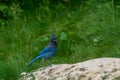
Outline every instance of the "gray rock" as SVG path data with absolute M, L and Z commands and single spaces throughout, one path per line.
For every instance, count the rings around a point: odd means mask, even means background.
M 65 64 L 53 65 L 50 67 L 45 68 L 41 68 L 32 72 L 28 73 L 24 72 L 20 74 L 24 77 L 20 78 L 20 80 L 120 80 L 120 59 L 118 58 L 101 58 L 97 59 L 94 59 L 82 62 L 81 62 L 74 64 Z

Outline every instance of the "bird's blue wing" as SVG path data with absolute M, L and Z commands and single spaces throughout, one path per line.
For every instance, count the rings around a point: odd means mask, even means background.
M 39 59 L 41 59 L 44 55 L 45 54 L 50 51 L 50 50 L 52 47 L 52 45 L 48 45 L 45 49 L 42 50 L 38 56 L 31 61 L 28 65 L 28 67 L 34 62 Z
M 40 52 L 39 56 L 42 55 L 43 55 L 48 52 L 49 52 L 52 47 L 50 44 L 49 46 L 48 46 Z

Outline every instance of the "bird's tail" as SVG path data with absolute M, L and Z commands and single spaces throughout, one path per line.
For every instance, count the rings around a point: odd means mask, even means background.
M 39 59 L 43 57 L 42 56 L 38 56 L 30 62 L 27 66 L 28 67 L 34 62 Z

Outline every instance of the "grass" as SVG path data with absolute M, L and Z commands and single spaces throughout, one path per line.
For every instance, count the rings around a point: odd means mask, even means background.
M 40 13 L 36 14 L 34 18 L 34 16 L 23 16 L 22 18 L 18 18 L 12 22 L 13 23 L 9 26 L 1 26 L 0 29 L 0 37 L 1 35 L 0 42 L 0 80 L 16 80 L 19 76 L 20 78 L 20 73 L 24 71 L 28 72 L 30 71 L 46 65 L 46 63 L 44 60 L 40 60 L 36 61 L 30 68 L 27 68 L 26 66 L 30 60 L 31 61 L 39 52 L 41 50 L 48 44 L 50 35 L 51 33 L 55 33 L 57 35 L 58 43 L 58 50 L 56 55 L 52 58 L 50 60 L 51 63 L 56 64 L 76 63 L 82 61 L 88 60 L 89 59 L 105 57 L 119 57 L 120 55 L 120 45 L 119 47 L 120 41 L 120 25 L 120 13 L 117 12 L 120 10 L 119 6 L 118 8 L 113 8 L 114 5 L 110 2 L 105 3 L 101 4 L 96 2 L 94 5 L 90 3 L 86 4 L 86 6 L 81 8 L 82 7 L 77 7 L 74 11 L 74 8 L 70 10 L 67 12 L 62 11 L 63 13 L 57 15 L 56 19 L 55 16 L 51 14 L 47 15 L 44 15 L 44 16 L 43 20 L 40 20 Z

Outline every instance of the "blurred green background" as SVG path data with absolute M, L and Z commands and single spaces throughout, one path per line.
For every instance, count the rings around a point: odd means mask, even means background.
M 53 64 L 58 64 L 75 63 L 95 58 L 110 57 L 120 57 L 120 1 L 118 0 L 4 0 L 0 1 L 0 80 L 15 80 L 19 78 L 20 77 L 20 73 L 24 71 L 28 72 L 47 65 L 46 61 L 44 60 L 39 60 L 37 61 L 32 65 L 28 69 L 27 66 L 28 62 L 29 62 L 38 55 L 41 50 L 48 44 L 50 37 L 51 34 L 54 33 L 56 34 L 58 42 L 58 50 L 54 57 L 51 58 L 50 61 Z

